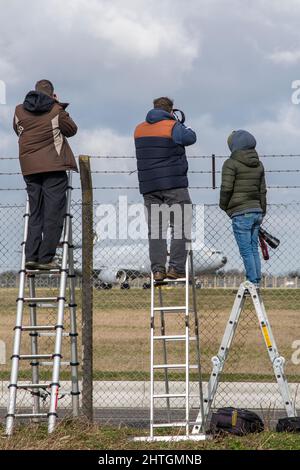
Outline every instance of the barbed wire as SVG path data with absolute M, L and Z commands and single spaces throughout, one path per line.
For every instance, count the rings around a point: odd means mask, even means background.
M 137 190 L 140 188 L 137 186 L 104 186 L 102 187 L 93 187 L 94 190 L 116 190 L 114 189 L 123 190 Z M 267 189 L 300 189 L 300 185 L 286 186 L 288 185 L 273 185 L 271 186 L 267 186 Z M 189 186 L 189 189 L 209 189 L 211 190 L 220 189 L 219 185 L 214 188 L 210 186 Z M 78 188 L 72 188 L 75 189 L 80 189 Z
M 92 170 L 91 173 L 94 174 L 127 174 L 125 175 L 130 176 L 133 174 L 137 173 L 137 172 L 136 168 L 135 170 Z M 272 170 L 265 170 L 265 173 L 299 173 L 300 169 L 274 169 Z M 212 170 L 189 170 L 188 174 L 213 174 Z M 0 172 L 0 176 L 13 176 L 22 175 L 22 173 L 20 172 Z M 221 174 L 221 170 L 217 170 L 213 173 L 217 174 Z
M 129 175 L 133 174 L 137 172 L 137 170 L 92 170 L 91 173 L 94 174 L 125 174 Z M 273 170 L 265 170 L 265 173 L 299 173 L 300 169 L 275 169 Z M 213 173 L 212 170 L 189 170 L 188 173 L 191 174 L 210 174 L 214 173 L 217 174 L 221 174 L 221 170 L 217 170 Z
M 26 190 L 25 186 L 24 188 L 16 187 L 18 188 L 0 188 L 0 191 L 26 191 Z M 82 188 L 78 187 L 73 187 L 73 190 L 79 190 Z M 96 189 L 95 187 L 94 189 Z
M 226 159 L 230 157 L 230 155 L 220 155 L 212 154 L 210 155 L 187 155 L 188 160 L 189 159 L 212 159 L 212 157 L 222 159 Z M 300 154 L 259 154 L 260 157 L 265 158 L 282 158 L 287 157 L 289 158 L 300 157 Z M 136 156 L 99 156 L 93 155 L 89 157 L 92 159 L 136 159 Z
M 27 189 L 23 188 L 0 188 L 0 191 L 24 191 Z
M 92 170 L 91 173 L 94 174 L 126 174 L 130 176 L 135 173 L 137 173 L 137 169 L 133 169 L 135 170 Z M 189 173 L 206 174 L 210 174 L 212 173 L 211 170 L 190 170 Z M 220 173 L 220 171 L 216 171 L 216 173 Z M 1 172 L 0 174 L 1 176 Z
M 19 158 L 17 157 L 0 157 L 0 161 L 3 160 L 19 160 Z
M 286 203 L 282 202 L 278 203 L 272 202 L 273 203 L 268 203 L 268 206 L 275 207 L 283 207 L 287 208 L 293 206 L 300 206 L 300 201 L 291 201 Z M 24 208 L 24 203 L 1 203 L 0 201 L 0 209 L 22 208 Z M 204 206 L 209 207 L 219 207 L 219 203 L 203 203 Z M 75 200 L 77 201 L 72 201 L 72 207 L 75 206 L 81 206 L 83 201 L 79 200 Z M 104 202 L 102 201 L 94 201 L 93 204 L 95 207 Z M 136 204 L 137 200 L 133 200 L 128 202 L 128 204 Z M 110 204 L 115 204 L 116 202 L 111 200 Z M 196 203 L 193 205 L 197 205 Z
M 94 155 L 93 155 L 88 156 L 92 159 L 136 159 L 136 156 L 132 155 L 126 155 L 128 156 L 122 155 L 98 155 L 100 156 Z M 188 155 L 187 158 L 190 159 L 212 159 L 212 157 L 221 159 L 225 159 L 230 157 L 230 155 L 220 155 L 212 154 L 210 155 Z M 300 157 L 300 154 L 260 154 L 258 155 L 262 158 L 295 158 Z M 0 157 L 0 161 L 3 160 L 19 160 L 19 158 L 17 157 Z M 78 156 L 75 157 L 78 158 Z
M 93 187 L 93 190 L 139 190 L 139 186 L 103 186 L 101 187 Z M 267 189 L 300 189 L 300 185 L 273 185 L 271 186 L 267 186 Z M 215 186 L 217 187 L 212 188 L 212 186 L 189 186 L 189 189 L 206 189 L 213 190 L 220 189 L 220 186 Z M 0 188 L 0 191 L 26 191 L 26 188 Z M 73 190 L 81 190 L 81 187 L 73 187 Z

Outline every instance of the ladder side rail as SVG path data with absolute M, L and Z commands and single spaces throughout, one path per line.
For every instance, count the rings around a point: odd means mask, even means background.
M 279 352 L 276 343 L 271 327 L 267 314 L 262 298 L 257 291 L 254 285 L 253 286 L 249 286 L 249 290 L 252 300 L 256 313 L 260 326 L 260 328 L 265 327 L 262 332 L 266 347 L 268 350 L 270 345 L 273 347 L 271 352 L 274 357 L 279 356 Z
M 150 438 L 153 439 L 154 435 L 154 427 L 153 429 L 154 421 L 154 337 L 154 328 L 155 324 L 154 313 L 154 278 L 151 270 L 151 313 L 150 336 Z
M 39 333 L 36 331 L 32 331 L 29 333 L 31 340 L 31 355 L 38 355 L 38 341 Z M 39 361 L 36 359 L 31 361 L 32 373 L 32 384 L 39 384 Z M 30 315 L 30 325 L 35 326 L 37 325 L 37 318 L 36 303 L 29 303 Z M 35 274 L 29 274 L 28 278 L 29 284 L 29 294 L 32 298 L 36 297 L 35 282 Z M 33 414 L 40 414 L 40 397 L 39 393 L 34 393 L 33 398 Z M 39 422 L 38 417 L 33 420 L 35 422 Z
M 161 310 L 160 313 L 160 324 L 161 336 L 165 336 L 166 334 L 165 321 L 165 315 L 163 310 Z M 164 369 L 165 391 L 166 395 L 169 395 L 169 372 L 167 368 Z M 163 340 L 163 360 L 164 364 L 168 363 L 167 347 L 166 340 Z M 163 299 L 162 290 L 161 286 L 157 286 L 158 290 L 159 300 L 160 307 L 163 307 Z M 168 421 L 170 422 L 171 417 L 170 413 L 170 401 L 169 397 L 166 398 L 167 406 L 167 413 Z
M 190 260 L 190 268 L 192 287 L 193 310 L 194 318 L 194 326 L 196 342 L 196 349 L 198 368 L 199 397 L 200 399 L 200 408 L 201 416 L 204 417 L 204 406 L 203 383 L 202 373 L 201 356 L 200 343 L 199 328 L 199 322 L 197 304 L 197 298 L 195 284 L 195 277 L 193 259 L 193 252 L 191 248 L 189 252 Z M 200 432 L 204 432 L 204 428 L 205 424 L 202 418 L 203 425 Z
M 215 396 L 219 382 L 219 378 L 225 364 L 230 347 L 234 338 L 240 315 L 243 309 L 245 301 L 245 289 L 244 284 L 241 284 L 238 290 L 222 339 L 217 355 L 212 358 L 213 367 L 208 384 L 207 397 L 204 401 L 204 414 L 202 419 L 201 412 L 199 412 L 196 421 L 200 424 L 196 424 L 193 429 L 193 434 L 199 433 L 203 424 L 207 421 Z
M 209 411 L 214 399 L 220 375 L 223 370 L 232 342 L 234 338 L 240 316 L 244 306 L 245 300 L 245 289 L 243 285 L 239 289 L 236 296 L 229 319 L 225 329 L 218 353 L 216 357 L 212 358 L 213 364 L 213 369 L 210 378 L 208 388 L 208 393 L 207 408 L 205 417 L 207 417 L 207 412 Z
M 255 310 L 258 318 L 259 324 L 269 357 L 273 367 L 274 373 L 287 414 L 288 417 L 296 417 L 296 410 L 292 400 L 287 380 L 284 371 L 284 358 L 279 354 L 268 317 L 261 297 L 254 285 L 249 287 L 249 289 Z
M 70 232 L 71 216 L 70 212 L 71 208 L 71 194 L 72 186 L 71 188 L 72 175 L 70 171 L 68 181 L 66 211 L 64 224 L 63 247 L 62 261 L 60 273 L 60 283 L 58 301 L 55 345 L 53 357 L 53 367 L 51 387 L 50 406 L 49 410 L 48 433 L 52 433 L 55 427 L 57 415 L 57 409 L 59 389 L 59 381 L 61 357 L 61 352 L 63 332 L 64 312 L 66 291 L 67 279 L 68 253 L 69 237 Z
M 280 355 L 271 326 L 264 304 L 263 300 L 259 293 L 257 293 L 261 308 L 262 314 L 265 320 L 264 320 L 268 330 L 269 336 L 271 340 L 272 345 L 272 349 L 275 354 L 280 357 Z
M 190 325 L 189 314 L 189 256 L 186 256 L 185 271 L 185 277 L 186 275 L 185 284 L 185 333 L 186 337 L 185 346 L 185 389 L 186 396 L 185 400 L 186 410 L 185 416 L 186 424 L 186 436 L 189 436 L 189 410 L 190 402 L 189 398 L 190 392 L 190 385 L 189 380 L 190 370 L 189 359 L 190 361 L 189 354 L 189 329 Z
M 68 247 L 69 251 L 68 260 L 69 258 L 69 272 L 68 272 L 70 296 L 69 297 L 70 327 L 70 339 L 71 359 L 70 363 L 71 367 L 71 380 L 72 388 L 71 392 L 72 400 L 72 409 L 73 417 L 79 417 L 79 400 L 80 394 L 78 378 L 78 368 L 79 364 L 78 353 L 78 335 L 77 326 L 76 309 L 77 305 L 76 304 L 75 283 L 76 277 L 74 267 L 74 260 L 73 237 L 72 220 L 70 224 L 69 237 L 69 243 Z
M 6 422 L 6 434 L 11 435 L 13 431 L 14 418 L 15 414 L 17 391 L 17 382 L 18 378 L 19 362 L 21 339 L 23 314 L 24 300 L 25 278 L 25 245 L 27 237 L 30 212 L 28 195 L 27 197 L 24 218 L 24 224 L 21 259 L 21 269 L 19 275 L 19 285 L 17 303 L 17 308 L 13 348 L 11 372 L 9 390 L 9 397 Z

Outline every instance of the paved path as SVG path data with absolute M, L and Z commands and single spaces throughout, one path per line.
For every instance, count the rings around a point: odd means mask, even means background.
M 283 407 L 281 397 L 276 383 L 244 382 L 220 382 L 215 402 L 215 407 L 232 406 L 241 408 L 260 409 L 280 409 Z M 94 404 L 95 408 L 122 408 L 147 409 L 149 406 L 149 395 L 150 383 L 147 381 L 94 381 Z M 7 404 L 8 394 L 8 382 L 4 381 L 0 381 L 0 407 L 5 408 Z M 199 403 L 199 395 L 197 383 L 193 382 L 191 385 L 191 406 L 197 408 Z M 300 406 L 300 389 L 299 384 L 292 383 L 290 386 L 292 397 L 296 399 L 296 405 L 299 410 Z M 28 405 L 30 401 L 30 393 L 23 391 L 18 391 L 18 404 L 24 406 Z M 184 393 L 184 382 L 170 382 L 170 393 Z M 71 403 L 71 397 L 67 395 L 60 400 L 60 407 L 68 408 Z M 61 394 L 68 392 L 71 383 L 62 381 L 61 384 Z M 164 393 L 164 382 L 158 382 L 155 389 L 156 393 Z M 181 406 L 182 399 L 173 399 L 172 405 L 177 408 Z M 165 408 L 165 399 L 157 400 L 157 408 Z M 203 383 L 204 393 L 204 397 L 206 395 L 207 383 Z

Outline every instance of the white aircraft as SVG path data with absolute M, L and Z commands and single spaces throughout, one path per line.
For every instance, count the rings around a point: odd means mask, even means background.
M 130 288 L 129 281 L 138 278 L 145 278 L 144 288 L 149 288 L 149 281 L 151 269 L 150 264 L 148 247 L 148 243 L 143 243 L 123 245 L 112 245 L 108 246 L 103 243 L 96 242 L 94 246 L 94 271 L 95 287 L 109 289 L 115 284 L 119 284 L 121 288 Z M 221 251 L 211 248 L 205 247 L 193 250 L 193 256 L 195 277 L 205 273 L 213 273 L 227 264 L 227 258 Z

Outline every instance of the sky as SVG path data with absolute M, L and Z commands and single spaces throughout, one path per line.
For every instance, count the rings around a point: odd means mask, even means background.
M 27 0 L 0 0 L 1 15 L 0 20 L 0 78 L 6 85 L 6 105 L 0 105 L 0 156 L 18 156 L 17 140 L 11 129 L 11 122 L 15 105 L 23 100 L 25 95 L 41 77 L 52 81 L 61 100 L 70 103 L 69 111 L 79 127 L 78 135 L 70 141 L 76 154 L 109 155 L 134 155 L 133 131 L 136 124 L 142 121 L 150 108 L 154 97 L 167 95 L 175 99 L 175 105 L 185 111 L 188 124 L 196 130 L 198 138 L 197 143 L 187 151 L 190 155 L 215 154 L 228 155 L 226 138 L 233 129 L 244 128 L 256 135 L 260 154 L 299 153 L 300 104 L 292 104 L 292 83 L 300 78 L 300 0 L 187 0 L 77 0 Z M 109 160 L 94 160 L 93 169 L 135 169 L 135 161 Z M 265 162 L 268 168 L 300 168 L 299 159 L 269 160 Z M 196 170 L 209 168 L 210 161 L 191 161 L 190 169 Z M 210 185 L 210 180 L 192 176 L 191 185 Z M 286 175 L 270 175 L 270 184 L 281 184 Z M 136 173 L 129 178 L 110 180 L 136 185 Z M 14 162 L 1 162 L 1 169 L 15 169 Z M 210 203 L 216 200 L 216 196 L 203 196 L 200 190 L 200 198 L 206 197 Z M 296 184 L 298 175 L 289 176 L 291 184 Z M 279 195 L 270 194 L 276 203 Z M 298 197 L 298 192 L 294 191 L 291 199 Z
M 187 151 L 189 155 L 217 154 L 228 155 L 227 136 L 233 129 L 244 128 L 256 135 L 260 154 L 299 153 L 300 104 L 292 104 L 292 94 L 298 91 L 292 89 L 292 83 L 300 79 L 300 0 L 187 0 L 84 0 L 27 0 L 0 0 L 0 80 L 6 85 L 6 104 L 0 104 L 0 156 L 18 156 L 17 140 L 10 126 L 15 105 L 21 101 L 38 79 L 47 78 L 52 81 L 61 100 L 70 102 L 69 111 L 79 127 L 78 135 L 70 141 L 76 154 L 107 155 L 134 155 L 133 133 L 135 125 L 143 120 L 155 97 L 165 95 L 175 99 L 175 105 L 185 111 L 188 123 L 197 133 L 197 143 Z M 93 160 L 93 169 L 112 169 L 135 170 L 135 160 Z M 266 169 L 300 169 L 300 158 L 277 160 L 271 158 L 265 161 Z M 271 174 L 269 180 L 270 185 L 297 184 L 299 175 Z M 286 198 L 299 199 L 298 191 L 270 191 L 270 199 L 275 202 Z M 136 173 L 129 176 L 105 177 L 106 182 L 136 185 Z M 207 176 L 191 175 L 190 181 L 193 186 L 206 186 L 211 183 Z M 210 160 L 191 160 L 190 170 L 210 169 Z M 197 192 L 197 200 L 217 201 L 217 192 L 208 194 L 201 190 Z M 16 162 L 2 161 L 0 171 L 18 168 Z M 4 181 L 13 187 L 22 184 L 21 178 Z M 103 176 L 95 177 L 96 186 L 104 185 Z M 221 169 L 222 161 L 218 160 L 217 170 Z

